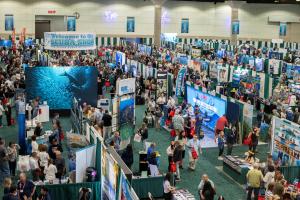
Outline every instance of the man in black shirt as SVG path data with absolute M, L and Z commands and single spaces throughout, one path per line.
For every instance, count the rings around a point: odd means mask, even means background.
M 110 114 L 109 115 L 108 110 L 105 110 L 105 112 L 102 118 L 103 122 L 103 130 L 104 134 L 103 132 L 104 141 L 109 138 L 112 131 L 111 128 L 112 130 L 112 118 Z
M 22 200 L 32 199 L 33 196 L 35 192 L 36 187 L 35 186 L 33 182 L 29 180 L 27 180 L 25 173 L 21 173 L 19 177 L 20 180 L 19 181 L 17 184 L 17 188 L 19 196 L 19 199 Z
M 10 188 L 10 192 L 7 194 L 3 196 L 3 200 L 18 200 L 18 196 L 17 189 L 15 186 L 11 186 Z

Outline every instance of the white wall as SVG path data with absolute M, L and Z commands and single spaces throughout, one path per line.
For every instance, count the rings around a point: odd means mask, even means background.
M 27 34 L 34 35 L 35 15 L 48 15 L 48 10 L 55 10 L 57 15 L 64 16 L 71 15 L 75 12 L 80 13 L 80 19 L 77 20 L 77 31 L 86 32 L 94 32 L 100 35 L 115 36 L 126 36 L 151 37 L 154 33 L 154 6 L 150 0 L 145 1 L 141 0 L 0 0 L 0 35 L 11 34 L 11 32 L 4 31 L 4 14 L 14 14 L 16 30 L 19 34 L 24 26 L 27 30 Z M 231 34 L 231 7 L 226 3 L 184 2 L 168 0 L 164 5 L 162 10 L 167 12 L 168 23 L 162 25 L 162 32 L 167 32 L 172 33 L 177 32 L 179 36 L 194 37 L 225 38 L 229 39 Z M 240 29 L 239 39 L 273 39 L 279 37 L 279 23 L 268 23 L 268 16 L 281 16 L 300 19 L 300 5 L 254 4 L 245 4 L 239 9 Z M 288 24 L 288 35 L 287 39 L 291 41 L 300 41 L 300 24 Z M 126 24 L 127 16 L 135 17 L 135 33 L 126 33 Z M 180 34 L 181 18 L 189 18 L 190 26 L 189 25 L 190 32 L 187 34 Z M 114 21 L 107 21 L 104 16 L 105 11 L 117 12 L 118 16 Z

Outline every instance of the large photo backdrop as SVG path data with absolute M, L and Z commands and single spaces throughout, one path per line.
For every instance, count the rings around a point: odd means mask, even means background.
M 93 106 L 96 106 L 97 98 L 97 75 L 98 73 L 96 67 L 36 67 L 32 68 L 26 68 L 25 75 L 26 73 L 26 90 L 27 100 L 31 100 L 39 96 L 42 101 L 46 101 L 50 108 L 51 109 L 71 109 L 72 101 L 74 97 L 78 99 L 81 103 L 85 102 Z
M 226 113 L 226 101 L 217 97 L 211 95 L 200 91 L 190 86 L 187 86 L 187 102 L 193 106 L 198 105 L 200 109 L 200 111 L 204 118 L 204 125 L 206 125 L 209 129 L 214 130 L 217 120 Z

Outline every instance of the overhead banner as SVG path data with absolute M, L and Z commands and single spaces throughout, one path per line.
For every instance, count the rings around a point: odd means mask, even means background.
M 168 82 L 167 84 L 168 80 L 168 73 L 166 72 L 158 71 L 157 74 L 157 83 L 156 94 L 156 98 L 163 96 L 165 98 L 165 102 L 167 102 L 167 96 Z
M 189 33 L 189 19 L 185 19 L 187 18 L 181 20 L 181 33 Z
M 135 32 L 135 18 L 133 17 L 127 17 L 127 32 Z
M 45 31 L 44 36 L 45 49 L 52 50 L 92 50 L 96 49 L 96 35 L 92 33 L 86 33 L 66 32 L 46 32 Z
M 14 27 L 14 16 L 12 15 L 5 15 L 5 31 L 13 31 Z
M 67 31 L 76 31 L 76 17 L 74 16 L 68 16 L 67 19 Z
M 282 23 L 281 21 L 280 26 L 280 31 L 279 35 L 282 36 L 286 36 L 287 30 L 287 23 Z
M 176 85 L 175 94 L 176 96 L 180 96 L 182 93 L 184 84 L 184 80 L 186 72 L 186 67 L 182 67 L 178 73 L 178 75 L 176 81 Z
M 233 21 L 232 24 L 232 34 L 234 35 L 238 35 L 239 33 L 239 29 L 240 23 L 237 19 L 236 21 Z
M 299 139 L 300 131 L 300 126 L 297 124 L 284 119 L 280 119 L 276 117 L 273 117 L 272 142 L 271 150 L 274 160 L 279 160 L 283 166 L 289 165 L 290 166 L 300 166 L 300 137 Z

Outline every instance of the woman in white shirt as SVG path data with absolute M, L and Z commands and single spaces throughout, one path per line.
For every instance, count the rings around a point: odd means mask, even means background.
M 265 175 L 263 179 L 263 180 L 265 184 L 265 188 L 267 189 L 269 184 L 271 184 L 269 183 L 276 181 L 274 180 L 275 174 L 275 169 L 273 165 L 269 165 L 271 166 L 268 166 L 268 171 Z
M 172 187 L 170 183 L 171 178 L 171 174 L 169 173 L 167 173 L 164 179 L 163 185 L 164 189 L 164 199 L 167 200 L 171 200 L 172 198 L 172 192 L 176 191 L 175 190 L 175 187 Z
M 43 170 L 47 165 L 48 167 L 49 154 L 45 151 L 47 150 L 47 146 L 43 145 L 42 145 L 40 149 L 40 152 L 38 153 L 39 161 L 40 166 L 42 171 L 43 171 Z
M 36 137 L 34 134 L 31 138 L 32 143 L 31 141 L 32 150 L 32 154 L 34 152 L 38 152 L 38 143 L 36 141 Z
M 45 178 L 45 179 L 49 181 L 53 181 L 56 177 L 57 170 L 56 166 L 52 163 L 52 160 L 49 160 L 49 162 L 48 166 L 46 166 L 44 170 Z

